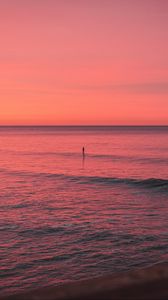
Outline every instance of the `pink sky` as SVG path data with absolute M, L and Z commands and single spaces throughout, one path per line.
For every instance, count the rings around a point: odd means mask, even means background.
M 45 0 L 7 0 L 0 2 L 0 30 L 1 34 L 0 59 L 0 124 L 49 124 L 53 125 L 66 124 L 104 124 L 109 125 L 116 124 L 155 124 L 164 125 L 168 124 L 168 0 L 162 0 Z

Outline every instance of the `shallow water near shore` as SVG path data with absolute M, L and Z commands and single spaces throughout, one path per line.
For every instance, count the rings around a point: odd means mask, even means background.
M 76 280 L 90 278 L 136 268 L 163 261 L 168 258 L 168 127 L 0 127 L 0 272 L 0 295 L 3 295 L 39 287 L 59 284 Z M 82 146 L 85 146 L 85 157 L 82 156 Z

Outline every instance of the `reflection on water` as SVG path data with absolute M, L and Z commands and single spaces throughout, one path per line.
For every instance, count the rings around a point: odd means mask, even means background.
M 168 206 L 167 198 L 168 194 L 168 155 L 168 130 L 155 129 L 117 129 L 85 128 L 69 129 L 47 128 L 8 128 L 0 129 L 0 208 L 1 212 L 0 225 L 0 235 L 1 275 L 0 279 L 1 295 L 40 286 L 53 285 L 72 280 L 87 278 L 142 266 L 167 259 L 168 249 L 168 220 L 167 216 Z

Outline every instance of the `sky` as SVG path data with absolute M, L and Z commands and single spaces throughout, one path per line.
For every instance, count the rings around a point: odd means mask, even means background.
M 168 125 L 168 0 L 162 0 L 23 0 L 0 0 L 0 125 L 103 125 Z

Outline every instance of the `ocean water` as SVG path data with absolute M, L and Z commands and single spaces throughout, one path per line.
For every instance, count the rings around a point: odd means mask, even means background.
M 168 259 L 168 127 L 0 127 L 0 295 L 5 295 L 40 287 L 56 285 L 77 280 L 85 279 L 114 273 L 154 264 Z M 82 146 L 85 146 L 85 157 L 82 156 Z

